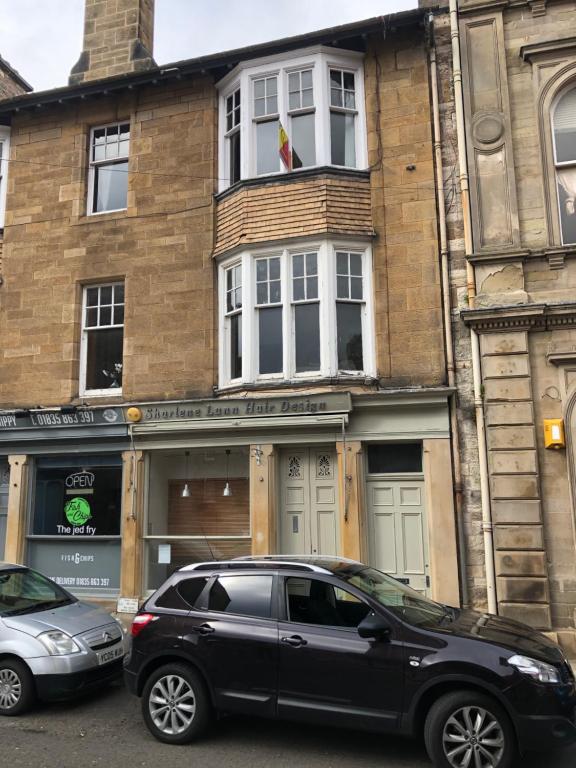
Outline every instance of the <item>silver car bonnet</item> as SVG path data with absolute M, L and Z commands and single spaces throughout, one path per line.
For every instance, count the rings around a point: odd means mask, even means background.
M 72 604 L 23 615 L 9 616 L 3 616 L 2 620 L 6 627 L 20 631 L 35 637 L 44 632 L 52 630 L 59 630 L 71 636 L 78 635 L 105 625 L 109 625 L 113 620 L 109 613 L 96 606 L 78 601 Z

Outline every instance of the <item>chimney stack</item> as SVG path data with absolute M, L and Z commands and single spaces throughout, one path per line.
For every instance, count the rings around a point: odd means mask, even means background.
M 73 85 L 93 80 L 146 70 L 156 65 L 152 57 L 153 49 L 154 15 L 154 0 L 85 0 L 85 8 L 83 49 L 78 61 L 71 71 L 68 84 Z

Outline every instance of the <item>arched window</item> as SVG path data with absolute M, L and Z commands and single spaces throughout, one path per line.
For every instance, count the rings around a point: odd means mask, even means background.
M 554 107 L 552 115 L 552 126 L 554 141 L 554 154 L 562 243 L 567 244 L 576 244 L 576 87 L 572 87 L 561 96 Z

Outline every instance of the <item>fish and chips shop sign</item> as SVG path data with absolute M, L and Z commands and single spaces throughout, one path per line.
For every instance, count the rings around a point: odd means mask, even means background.
M 113 407 L 95 409 L 87 408 L 55 409 L 5 411 L 0 413 L 0 432 L 4 430 L 49 428 L 85 427 L 122 424 L 124 420 L 122 408 Z
M 170 404 L 148 404 L 126 409 L 126 421 L 146 423 L 152 422 L 205 421 L 224 419 L 243 419 L 286 416 L 319 415 L 351 412 L 351 399 L 349 393 L 325 393 L 305 396 L 287 397 L 268 397 L 193 401 Z

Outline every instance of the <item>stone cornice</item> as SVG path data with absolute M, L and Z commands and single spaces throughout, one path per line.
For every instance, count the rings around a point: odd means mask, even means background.
M 562 304 L 539 304 L 515 306 L 500 306 L 478 309 L 462 310 L 460 314 L 465 324 L 480 333 L 515 330 L 540 331 L 552 330 L 558 328 L 576 328 L 576 303 L 564 303 Z
M 576 244 L 571 245 L 559 246 L 552 246 L 540 249 L 506 250 L 476 253 L 471 254 L 467 258 L 470 263 L 475 265 L 516 262 L 524 262 L 530 260 L 546 260 L 552 268 L 562 266 L 565 260 L 569 258 L 576 258 Z
M 556 53 L 560 51 L 569 51 L 576 48 L 576 36 L 567 38 L 552 40 L 526 45 L 520 48 L 519 54 L 524 61 L 532 61 L 532 59 L 552 53 Z

